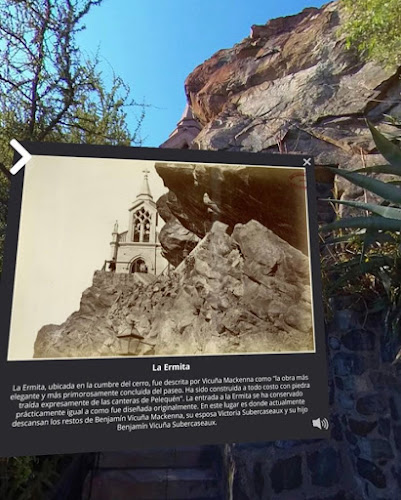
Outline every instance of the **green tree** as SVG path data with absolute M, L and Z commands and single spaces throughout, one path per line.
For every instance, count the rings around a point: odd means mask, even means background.
M 77 44 L 77 34 L 84 28 L 82 21 L 91 8 L 101 5 L 102 0 L 0 0 L 0 274 L 2 268 L 3 248 L 6 225 L 8 193 L 11 176 L 9 172 L 13 159 L 13 151 L 8 142 L 13 138 L 22 141 L 42 141 L 118 145 L 140 144 L 140 126 L 144 117 L 144 106 L 138 104 L 131 98 L 130 89 L 118 76 L 113 76 L 108 87 L 102 79 L 97 57 L 84 57 Z M 21 457 L 0 460 L 0 497 L 10 499 L 44 498 L 46 492 L 57 477 L 64 459 L 68 462 L 70 458 L 61 456 Z M 134 131 L 130 131 L 126 121 L 128 111 L 134 112 L 137 118 Z
M 99 6 L 103 0 L 0 0 L 0 165 L 0 273 L 2 265 L 2 255 L 6 218 L 7 197 L 9 180 L 8 170 L 12 164 L 13 154 L 9 142 L 13 137 L 18 140 L 118 145 L 140 144 L 140 126 L 144 117 L 144 106 L 137 104 L 131 97 L 129 87 L 116 75 L 108 88 L 102 79 L 97 57 L 85 57 L 78 46 L 77 35 L 84 28 L 82 20 L 92 7 Z M 136 129 L 130 132 L 127 123 L 127 114 L 130 110 L 136 113 Z
M 9 142 L 13 137 L 18 140 L 64 142 L 94 144 L 127 145 L 140 143 L 140 126 L 144 116 L 144 107 L 137 104 L 131 97 L 129 88 L 119 77 L 114 76 L 108 88 L 102 79 L 97 58 L 84 57 L 77 44 L 76 34 L 83 29 L 82 20 L 91 8 L 100 5 L 102 0 L 0 0 L 0 259 L 0 274 L 2 268 L 3 248 L 6 225 L 8 193 L 13 155 Z M 42 457 L 23 457 L 0 460 L 0 497 L 9 499 L 42 498 L 57 476 L 64 457 L 58 456 Z M 130 109 L 137 113 L 136 129 L 130 132 L 127 123 L 127 114 Z
M 401 4 L 400 0 L 342 0 L 346 14 L 346 21 L 341 31 L 346 34 L 348 47 L 355 47 L 364 58 L 370 60 L 375 60 L 387 66 L 401 65 Z

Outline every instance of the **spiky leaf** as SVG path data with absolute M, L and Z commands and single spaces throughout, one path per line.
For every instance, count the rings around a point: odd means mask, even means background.
M 361 231 L 357 231 L 340 236 L 327 238 L 323 243 L 325 245 L 331 245 L 341 243 L 346 243 L 350 242 L 361 241 L 366 233 L 366 229 Z
M 377 239 L 378 231 L 374 229 L 367 229 L 367 230 L 364 237 L 362 249 L 360 257 L 360 261 L 361 265 L 364 261 L 365 257 L 365 255 L 369 247 L 374 244 Z
M 342 200 L 328 199 L 322 201 L 328 201 L 360 209 L 369 211 L 386 218 L 401 220 L 401 209 L 392 207 L 385 206 L 369 203 L 354 201 L 346 200 Z
M 345 170 L 328 167 L 332 172 L 343 177 L 348 180 L 352 183 L 370 191 L 375 194 L 387 200 L 397 204 L 401 204 L 401 189 L 394 185 L 389 184 L 373 178 L 368 177 L 364 175 L 357 173 L 350 172 Z
M 389 140 L 382 134 L 368 121 L 368 125 L 372 135 L 375 143 L 378 150 L 389 163 L 393 166 L 397 167 L 401 167 L 401 149 Z
M 401 231 L 401 222 L 397 220 L 393 219 L 387 219 L 382 217 L 374 216 L 370 216 L 368 217 L 354 217 L 338 220 L 324 226 L 321 229 L 322 232 L 327 232 L 332 230 L 348 228 L 364 228 L 373 230 L 392 231 Z
M 379 173 L 393 175 L 401 175 L 401 166 L 385 165 L 378 165 L 376 166 L 366 167 L 351 171 L 354 173 Z

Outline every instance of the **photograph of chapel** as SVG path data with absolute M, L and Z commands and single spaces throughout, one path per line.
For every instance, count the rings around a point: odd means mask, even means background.
M 26 175 L 23 198 L 8 360 L 65 358 L 212 355 L 315 352 L 313 317 L 306 188 L 303 180 L 304 170 L 286 167 L 231 165 L 110 159 L 37 157 Z M 57 246 L 57 251 L 50 255 L 42 252 L 43 244 Z M 74 195 L 74 204 L 64 202 L 72 191 Z
M 115 224 L 112 235 L 110 261 L 105 263 L 105 269 L 107 268 L 118 273 L 150 273 L 153 275 L 159 275 L 166 267 L 169 263 L 162 255 L 162 248 L 158 239 L 158 234 L 163 221 L 159 218 L 155 202 L 152 195 L 148 178 L 149 170 L 145 169 L 143 172 L 144 176 L 141 188 L 128 210 L 129 215 L 128 229 L 119 233 L 119 225 L 117 220 Z
M 127 200 L 126 220 L 115 220 L 111 233 L 110 250 L 101 267 L 94 271 L 92 284 L 82 295 L 79 310 L 70 315 L 62 325 L 44 325 L 37 334 L 34 349 L 35 358 L 133 356 L 171 356 L 254 353 L 293 353 L 314 351 L 314 342 L 306 199 L 306 189 L 293 178 L 304 174 L 302 170 L 291 168 L 153 162 L 150 166 L 163 181 L 165 192 L 154 200 L 148 167 L 136 171 L 136 191 L 132 201 Z

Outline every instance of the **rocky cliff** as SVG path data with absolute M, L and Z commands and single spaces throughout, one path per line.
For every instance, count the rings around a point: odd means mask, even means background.
M 266 152 L 282 151 L 314 154 L 317 164 L 334 164 L 350 168 L 361 164 L 361 153 L 367 156 L 366 162 L 376 161 L 374 145 L 364 119 L 366 116 L 375 122 L 382 119 L 384 113 L 401 116 L 399 71 L 385 69 L 374 63 L 365 63 L 345 46 L 344 37 L 339 35 L 339 29 L 344 15 L 339 2 L 331 2 L 320 9 L 308 8 L 298 15 L 270 20 L 266 25 L 251 27 L 251 35 L 230 49 L 221 50 L 195 69 L 186 79 L 185 87 L 188 100 L 203 129 L 194 142 L 193 147 L 203 149 Z

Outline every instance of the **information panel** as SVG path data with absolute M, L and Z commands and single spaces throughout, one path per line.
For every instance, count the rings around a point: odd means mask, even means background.
M 1 284 L 0 449 L 1 456 L 126 450 L 142 447 L 319 438 L 328 438 L 328 387 L 320 273 L 313 159 L 301 156 L 22 143 L 32 157 L 12 178 L 4 267 Z

